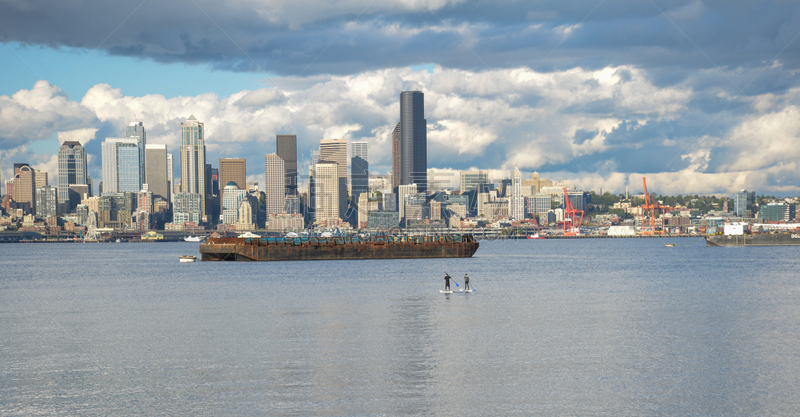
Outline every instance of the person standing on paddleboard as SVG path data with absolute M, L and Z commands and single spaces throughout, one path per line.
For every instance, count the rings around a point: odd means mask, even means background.
M 468 274 L 465 273 L 464 280 L 465 285 L 464 289 L 465 291 L 470 289 L 469 282 L 469 278 Z
M 444 278 L 445 282 L 445 291 L 450 290 L 450 280 L 451 278 L 447 272 Z

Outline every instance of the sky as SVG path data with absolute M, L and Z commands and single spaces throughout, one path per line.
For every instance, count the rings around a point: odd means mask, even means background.
M 192 114 L 206 126 L 207 161 L 218 167 L 218 158 L 247 158 L 248 181 L 264 182 L 264 154 L 275 152 L 275 134 L 297 134 L 299 157 L 306 159 L 322 138 L 343 138 L 369 141 L 371 169 L 382 174 L 391 169 L 390 138 L 399 117 L 400 91 L 423 90 L 428 131 L 428 166 L 441 172 L 487 168 L 495 179 L 518 166 L 525 176 L 535 171 L 544 177 L 569 179 L 580 189 L 616 192 L 641 191 L 642 177 L 647 177 L 648 191 L 660 194 L 731 194 L 745 188 L 765 195 L 800 196 L 800 38 L 800 3 L 792 1 L 737 2 L 704 0 L 532 0 L 528 1 L 410 0 L 289 0 L 83 1 L 79 2 L 0 0 L 0 171 L 4 180 L 11 176 L 14 162 L 27 162 L 57 182 L 57 149 L 64 140 L 80 140 L 90 153 L 90 176 L 101 181 L 100 143 L 107 137 L 123 136 L 130 121 L 143 121 L 149 143 L 165 143 L 179 162 L 180 123 Z

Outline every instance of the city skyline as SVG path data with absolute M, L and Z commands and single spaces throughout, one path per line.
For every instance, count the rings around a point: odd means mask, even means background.
M 728 195 L 747 187 L 778 195 L 800 195 L 800 174 L 795 167 L 800 129 L 799 22 L 794 20 L 795 3 L 771 1 L 729 5 L 701 0 L 668 0 L 623 6 L 606 2 L 512 3 L 491 6 L 472 1 L 430 5 L 354 4 L 305 12 L 309 5 L 302 0 L 271 11 L 265 20 L 259 1 L 228 8 L 203 3 L 177 14 L 166 4 L 145 4 L 134 11 L 108 6 L 105 20 L 90 19 L 93 1 L 72 5 L 0 5 L 5 48 L 0 48 L 4 83 L 0 87 L 0 178 L 11 178 L 13 161 L 26 161 L 55 180 L 58 148 L 64 141 L 78 141 L 88 150 L 88 176 L 100 178 L 101 141 L 109 137 L 124 137 L 130 121 L 142 122 L 147 130 L 146 142 L 164 144 L 178 157 L 180 124 L 190 113 L 207 123 L 208 162 L 239 157 L 248 159 L 248 182 L 260 176 L 261 156 L 274 151 L 278 134 L 296 136 L 298 172 L 307 171 L 306 152 L 324 138 L 342 138 L 370 143 L 370 170 L 383 173 L 392 169 L 392 137 L 401 105 L 395 99 L 401 91 L 421 91 L 425 96 L 429 168 L 458 171 L 472 169 L 537 171 L 552 177 L 571 178 L 583 188 L 621 192 L 645 175 L 665 193 Z

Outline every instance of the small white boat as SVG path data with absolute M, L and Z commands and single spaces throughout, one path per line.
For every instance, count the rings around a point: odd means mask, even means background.
M 249 232 L 250 231 L 238 235 L 238 237 L 243 238 L 259 238 L 262 236 Z
M 200 242 L 203 240 L 198 236 L 191 236 L 191 235 L 183 239 L 187 242 Z
M 187 255 L 182 255 L 184 256 L 180 256 L 180 262 L 183 263 L 194 262 L 196 261 L 196 257 L 195 256 Z

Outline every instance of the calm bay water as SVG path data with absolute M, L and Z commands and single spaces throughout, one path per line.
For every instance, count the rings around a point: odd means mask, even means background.
M 677 414 L 796 415 L 800 409 L 800 257 L 800 247 L 752 248 L 706 248 L 703 241 L 684 239 L 595 239 L 485 242 L 472 259 L 333 261 L 266 263 L 178 263 L 178 255 L 197 254 L 197 243 L 119 244 L 5 244 L 0 247 L 0 415 L 538 415 L 673 415 Z M 476 293 L 440 295 L 445 271 L 463 286 L 463 274 L 468 271 Z

